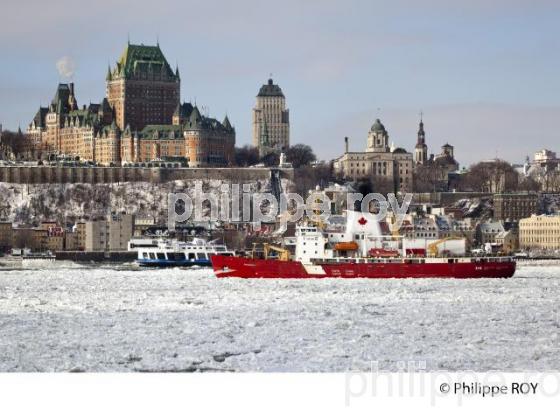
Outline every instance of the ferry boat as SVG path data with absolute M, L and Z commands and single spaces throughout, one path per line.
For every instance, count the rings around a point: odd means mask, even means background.
M 348 211 L 346 228 L 344 232 L 330 233 L 315 225 L 304 224 L 296 227 L 295 254 L 292 259 L 286 249 L 276 247 L 278 257 L 260 259 L 217 254 L 211 256 L 212 266 L 217 277 L 296 279 L 319 278 L 474 278 L 508 278 L 513 276 L 516 268 L 515 258 L 509 257 L 471 257 L 460 254 L 463 247 L 445 249 L 446 243 L 457 239 L 435 240 L 427 245 L 426 256 L 410 256 L 406 249 L 406 240 L 402 238 L 396 241 L 394 236 L 384 237 L 379 224 L 371 215 L 358 212 Z M 402 249 L 395 249 L 399 241 Z M 339 242 L 345 244 L 336 246 Z
M 183 242 L 171 240 L 156 240 L 153 246 L 137 246 L 138 252 L 137 262 L 140 266 L 151 267 L 179 267 L 202 266 L 211 266 L 211 262 L 210 257 L 215 255 L 232 256 L 235 254 L 228 250 L 226 246 L 196 238 L 189 242 Z
M 41 252 L 33 252 L 29 249 L 24 249 L 14 248 L 11 252 L 9 256 L 6 256 L 0 260 L 0 267 L 16 269 L 24 268 L 31 269 L 48 267 L 54 265 L 56 261 L 56 257 L 51 251 Z

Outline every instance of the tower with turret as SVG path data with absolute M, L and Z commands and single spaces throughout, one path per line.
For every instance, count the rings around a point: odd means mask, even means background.
M 147 124 L 172 124 L 172 117 L 180 101 L 180 77 L 178 68 L 172 69 L 166 59 L 159 46 L 134 45 L 129 43 L 114 67 L 109 67 L 106 78 L 107 99 L 114 110 L 116 124 L 123 130 L 128 124 L 133 131 L 142 130 Z
M 270 152 L 281 152 L 287 149 L 290 144 L 289 111 L 286 107 L 285 102 L 285 97 L 280 87 L 270 78 L 267 83 L 261 87 L 256 98 L 256 104 L 253 110 L 253 145 L 258 148 L 261 155 L 265 155 Z

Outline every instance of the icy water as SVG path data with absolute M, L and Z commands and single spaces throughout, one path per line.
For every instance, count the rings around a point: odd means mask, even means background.
M 164 270 L 122 270 L 75 267 L 40 270 L 0 271 L 0 371 L 156 371 L 184 372 L 197 371 L 326 371 L 369 370 L 373 360 L 381 370 L 399 370 L 402 363 L 412 361 L 429 370 L 520 371 L 560 370 L 560 265 L 521 265 L 513 279 L 471 280 L 262 280 L 216 279 L 210 271 Z

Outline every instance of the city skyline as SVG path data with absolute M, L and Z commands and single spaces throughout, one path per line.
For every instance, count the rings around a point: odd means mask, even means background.
M 344 151 L 344 137 L 350 137 L 350 150 L 365 150 L 368 129 L 379 116 L 395 144 L 413 152 L 420 110 L 424 112 L 427 145 L 430 153 L 437 153 L 446 141 L 455 146 L 461 167 L 482 159 L 498 157 L 517 163 L 543 147 L 556 152 L 559 85 L 556 75 L 559 60 L 557 19 L 558 4 L 542 1 L 529 5 L 518 2 L 497 1 L 489 6 L 479 0 L 452 9 L 441 1 L 429 1 L 421 6 L 398 1 L 392 6 L 371 2 L 355 2 L 355 7 L 347 8 L 340 2 L 313 2 L 303 5 L 292 2 L 274 12 L 251 1 L 221 6 L 223 13 L 211 14 L 212 4 L 164 2 L 165 7 L 145 13 L 117 2 L 110 8 L 98 7 L 81 16 L 68 1 L 53 6 L 34 24 L 24 24 L 33 6 L 34 1 L 6 6 L 7 14 L 14 15 L 0 27 L 3 55 L 10 65 L 3 65 L 0 81 L 0 121 L 5 128 L 25 130 L 39 103 L 46 105 L 58 83 L 71 80 L 58 74 L 57 62 L 62 71 L 74 69 L 72 79 L 77 83 L 79 104 L 102 100 L 107 63 L 114 64 L 128 38 L 134 43 L 154 44 L 159 43 L 172 66 L 180 65 L 182 99 L 208 107 L 211 115 L 220 118 L 227 114 L 237 129 L 237 146 L 251 143 L 251 113 L 256 93 L 272 71 L 273 80 L 283 88 L 291 113 L 291 143 L 309 143 L 321 159 L 337 158 Z M 80 31 L 85 17 L 89 20 L 101 19 L 100 30 Z

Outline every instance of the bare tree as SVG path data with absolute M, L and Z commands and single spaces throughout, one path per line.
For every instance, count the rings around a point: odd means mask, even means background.
M 0 144 L 2 147 L 2 151 L 9 156 L 13 155 L 14 158 L 24 160 L 35 159 L 36 151 L 31 136 L 20 131 L 16 132 L 7 130 L 2 132 L 0 139 Z
M 267 154 L 260 158 L 260 162 L 262 162 L 265 166 L 270 167 L 274 167 L 278 165 L 279 163 L 279 159 L 280 155 L 275 152 L 271 152 Z
M 333 169 L 331 164 L 326 164 L 313 167 L 314 166 L 305 166 L 294 169 L 294 179 L 297 193 L 305 197 L 310 190 L 315 189 L 316 186 L 324 187 L 329 183 L 334 180 L 333 173 Z
M 311 147 L 307 145 L 303 144 L 297 144 L 289 147 L 286 151 L 286 155 L 287 161 L 291 163 L 295 169 L 297 168 L 308 165 L 315 161 L 316 157 Z
M 475 164 L 470 167 L 461 184 L 461 188 L 465 190 L 487 192 L 491 193 L 504 192 L 510 192 L 518 190 L 519 183 L 517 173 L 510 164 L 502 160 L 498 160 L 490 162 L 480 162 Z
M 254 165 L 259 162 L 259 153 L 257 148 L 247 145 L 241 147 L 235 147 L 235 161 L 236 165 L 242 167 L 246 167 Z
M 428 164 L 424 165 L 417 165 L 414 171 L 414 192 L 434 192 L 438 190 L 438 181 L 440 181 L 439 173 L 440 173 L 435 164 Z

